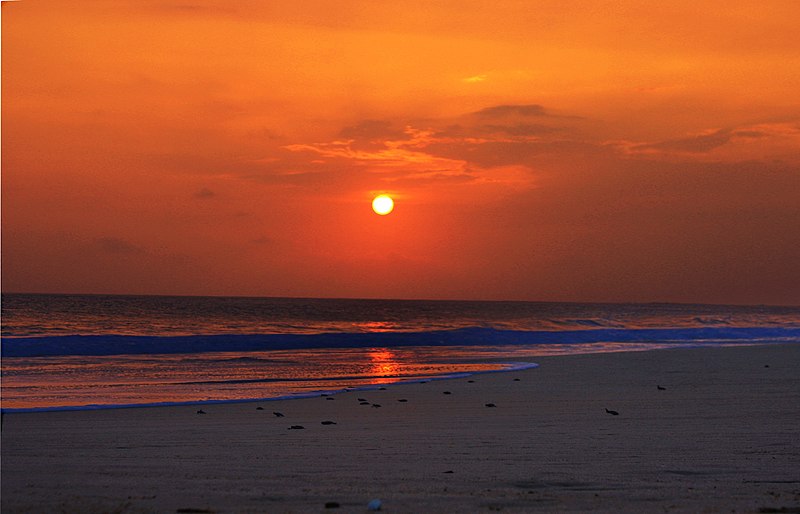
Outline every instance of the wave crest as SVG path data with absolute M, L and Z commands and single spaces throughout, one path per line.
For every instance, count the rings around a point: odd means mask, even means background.
M 772 327 L 716 327 L 649 329 L 604 328 L 575 330 L 539 331 L 502 330 L 492 328 L 476 327 L 452 330 L 416 332 L 279 334 L 164 336 L 94 335 L 76 335 L 1 339 L 3 357 L 80 356 L 165 354 L 193 354 L 213 352 L 237 352 L 323 348 L 366 348 L 370 347 L 516 345 L 578 344 L 608 342 L 627 342 L 648 343 L 673 342 L 706 344 L 718 342 L 754 343 L 765 342 L 800 342 L 800 328 Z

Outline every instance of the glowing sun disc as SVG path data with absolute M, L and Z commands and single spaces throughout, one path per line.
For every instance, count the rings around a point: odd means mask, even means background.
M 372 202 L 372 207 L 375 213 L 382 215 L 386 215 L 393 211 L 394 203 L 392 198 L 387 195 L 383 194 L 374 198 Z

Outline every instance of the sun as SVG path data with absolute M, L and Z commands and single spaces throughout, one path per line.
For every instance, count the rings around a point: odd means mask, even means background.
M 372 208 L 374 212 L 380 215 L 386 215 L 392 212 L 394 206 L 394 202 L 391 197 L 385 194 L 382 194 L 375 197 L 372 202 Z

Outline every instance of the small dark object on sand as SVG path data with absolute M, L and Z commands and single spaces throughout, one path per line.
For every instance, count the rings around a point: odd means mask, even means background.
M 289 430 L 295 430 L 304 429 L 305 427 L 301 425 L 293 425 L 289 427 Z
M 388 389 L 385 387 L 381 387 L 378 389 L 382 391 Z
M 367 400 L 363 398 L 357 398 L 357 401 L 362 402 L 366 402 Z
M 657 384 L 657 389 L 660 390 L 666 390 L 666 388 L 662 386 L 658 385 Z
M 476 381 L 472 380 L 469 380 L 466 382 L 470 383 L 474 383 Z
M 606 408 L 605 411 L 606 412 L 611 415 L 616 416 L 620 415 L 618 414 L 620 413 L 614 410 L 610 410 Z
M 280 412 L 274 411 L 273 413 L 275 417 L 284 417 L 284 414 Z
M 521 380 L 519 378 L 515 378 L 514 377 L 513 381 L 517 382 Z
M 451 470 L 446 470 L 448 471 L 445 471 L 442 473 L 447 474 L 452 474 L 455 472 Z
M 264 408 L 259 406 L 260 407 L 256 407 L 256 410 L 264 410 Z
M 363 402 L 359 402 L 359 405 L 370 405 L 370 403 L 366 401 L 361 401 Z
M 379 404 L 372 404 L 372 407 L 375 408 L 379 408 L 382 406 Z
M 399 399 L 396 401 L 403 403 L 409 401 L 406 399 Z
M 196 414 L 206 414 L 206 412 L 202 410 L 198 410 L 197 412 L 196 410 Z
M 325 504 L 325 508 L 328 509 L 333 509 L 341 507 L 339 506 L 341 505 L 337 502 L 326 502 Z
M 485 406 L 488 407 L 492 408 L 496 407 L 496 404 L 492 403 L 486 403 Z
M 331 397 L 327 397 L 324 399 L 329 400 L 335 400 L 335 398 Z
M 453 394 L 449 391 L 444 391 L 443 394 L 446 395 L 450 395 Z
M 336 425 L 337 423 L 333 421 L 326 421 L 328 420 L 320 422 L 323 425 Z
M 175 513 L 182 514 L 212 514 L 214 511 L 206 509 L 194 508 L 188 507 L 190 508 L 178 508 Z
M 764 365 L 765 368 L 769 368 L 770 366 L 767 364 Z

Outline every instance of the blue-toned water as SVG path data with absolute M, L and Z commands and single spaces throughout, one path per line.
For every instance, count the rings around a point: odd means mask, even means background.
M 800 307 L 651 304 L 583 304 L 530 302 L 416 301 L 134 296 L 6 294 L 2 298 L 3 409 L 101 406 L 241 400 L 315 394 L 326 391 L 519 367 L 541 355 L 652 349 L 679 346 L 800 342 Z

